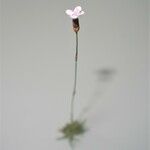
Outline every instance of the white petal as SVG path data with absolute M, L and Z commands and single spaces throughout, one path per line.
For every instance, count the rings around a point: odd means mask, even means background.
M 85 12 L 84 11 L 80 11 L 79 15 L 83 15 Z
M 79 13 L 82 9 L 81 6 L 76 6 L 78 7 L 75 7 L 74 11 L 75 13 Z
M 73 20 L 74 19 L 79 18 L 77 17 L 79 16 L 74 14 L 70 16 Z
M 72 10 L 66 10 L 66 14 L 70 16 L 74 13 L 73 12 Z

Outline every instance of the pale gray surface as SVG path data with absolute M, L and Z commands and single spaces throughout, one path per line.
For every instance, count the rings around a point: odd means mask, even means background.
M 79 144 L 77 149 L 96 150 L 148 150 L 148 78 L 148 4 L 146 0 L 114 0 L 76 1 L 76 3 L 66 0 L 62 1 L 58 0 L 53 1 L 47 0 L 3 0 L 3 53 L 1 62 L 3 69 L 3 97 L 2 101 L 3 107 L 2 111 L 3 123 L 3 141 L 2 150 L 47 150 L 51 149 L 56 150 L 69 150 L 67 142 L 59 142 L 55 139 L 59 136 L 57 129 L 63 125 L 69 118 L 69 107 L 72 88 L 73 70 L 73 58 L 75 42 L 74 41 L 75 36 L 71 29 L 71 20 L 64 13 L 65 9 L 81 4 L 86 12 L 86 15 L 80 18 L 81 30 L 79 34 L 79 47 L 80 53 L 78 83 L 78 93 L 76 103 L 76 115 L 89 103 L 96 103 L 91 111 L 86 114 L 90 130 Z M 100 74 L 96 71 L 104 68 L 110 68 L 116 70 L 112 80 L 105 82 L 100 81 Z
M 150 149 L 150 59 L 147 60 L 149 60 L 148 62 L 149 66 L 148 70 L 149 68 L 149 75 L 148 73 L 149 77 L 149 102 L 148 100 L 149 104 L 148 107 L 149 105 L 148 109 L 149 107 L 148 115 L 149 113 L 149 115 L 148 119 L 149 117 L 149 122 L 148 127 L 149 125 L 149 129 L 148 136 L 149 134 L 148 138 L 149 136 L 148 140 L 149 144 L 149 149 Z M 149 35 L 148 37 L 149 37 L 148 39 L 148 43 L 149 47 L 148 50 L 149 54 L 148 57 L 150 58 L 150 0 L 148 0 L 149 4 L 148 6 L 149 6 L 148 12 L 149 16 L 148 14 L 149 26 L 149 33 L 148 31 Z
M 2 149 L 1 145 L 2 147 L 2 4 L 0 0 L 0 11 L 1 9 L 0 13 L 1 11 L 0 16 L 0 149 Z

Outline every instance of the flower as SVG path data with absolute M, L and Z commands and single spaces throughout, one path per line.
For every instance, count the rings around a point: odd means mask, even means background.
M 76 33 L 78 32 L 80 28 L 79 23 L 79 19 L 78 18 L 79 16 L 84 14 L 84 10 L 83 12 L 81 6 L 77 6 L 77 8 L 76 6 L 74 10 L 69 10 L 71 9 L 66 10 L 66 14 L 70 16 L 71 19 L 72 17 L 73 29 Z
M 74 10 L 69 10 L 71 9 L 66 10 L 66 14 L 70 16 L 70 18 L 75 19 L 77 19 L 79 16 L 84 14 L 86 12 L 82 11 L 82 10 L 81 6 L 77 6 L 77 8 L 76 6 Z

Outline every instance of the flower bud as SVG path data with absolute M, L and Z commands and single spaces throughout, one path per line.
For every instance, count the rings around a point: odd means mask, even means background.
M 80 28 L 79 23 L 79 19 L 77 18 L 72 20 L 73 26 L 73 30 L 77 33 L 78 32 Z

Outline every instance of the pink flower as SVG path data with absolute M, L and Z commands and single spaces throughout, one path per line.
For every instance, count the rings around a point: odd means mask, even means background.
M 71 9 L 66 10 L 66 14 L 70 16 L 70 18 L 75 19 L 77 19 L 79 16 L 84 14 L 84 10 L 83 12 L 81 6 L 77 6 L 77 8 L 76 6 L 74 10 L 69 10 Z

